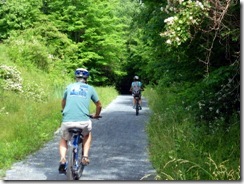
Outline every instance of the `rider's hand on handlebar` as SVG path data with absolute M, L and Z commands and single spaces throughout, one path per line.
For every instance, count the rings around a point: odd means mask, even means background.
M 89 116 L 93 119 L 98 119 L 102 117 L 103 116 L 98 115 L 98 116 L 94 114 L 93 114 Z

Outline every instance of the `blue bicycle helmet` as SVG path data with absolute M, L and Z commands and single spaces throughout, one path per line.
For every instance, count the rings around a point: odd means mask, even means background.
M 79 69 L 76 69 L 75 73 L 75 77 L 78 78 L 83 78 L 87 79 L 89 77 L 89 73 L 86 69 L 82 68 L 77 68 Z

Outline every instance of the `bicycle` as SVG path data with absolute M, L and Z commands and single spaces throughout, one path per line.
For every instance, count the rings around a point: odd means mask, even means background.
M 79 180 L 79 179 L 82 175 L 85 165 L 83 165 L 81 161 L 83 154 L 83 138 L 82 129 L 80 128 L 69 128 L 68 130 L 71 135 L 71 139 L 68 142 L 68 149 L 67 158 L 68 156 L 66 168 L 66 173 L 65 173 L 69 181 L 70 180 Z M 90 115 L 86 115 L 89 116 L 90 118 L 94 118 Z M 101 116 L 98 117 L 101 118 Z
M 140 107 L 139 101 L 141 97 L 140 98 L 141 94 L 140 96 L 140 90 L 135 91 L 133 92 L 135 100 L 136 100 L 135 108 L 136 110 L 136 114 L 138 117 L 139 113 Z
M 81 162 L 83 146 L 83 140 L 82 129 L 78 128 L 70 128 L 68 130 L 71 135 L 71 139 L 68 142 L 68 151 L 67 158 L 68 156 L 67 163 L 66 173 L 68 180 L 79 180 L 82 174 L 84 169 L 84 165 Z

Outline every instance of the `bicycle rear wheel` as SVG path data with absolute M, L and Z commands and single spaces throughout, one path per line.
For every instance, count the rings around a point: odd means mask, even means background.
M 83 143 L 79 144 L 78 153 L 78 160 L 77 161 L 79 165 L 78 169 L 75 173 L 75 177 L 74 178 L 75 180 L 79 180 L 79 179 L 82 175 L 84 169 L 84 165 L 82 164 L 81 163 L 82 158 L 83 154 L 83 144 L 81 144 Z
M 139 115 L 139 101 L 140 100 L 136 99 L 136 115 Z
M 68 165 L 66 174 L 69 181 L 70 180 L 74 180 L 74 176 L 72 168 L 73 168 L 74 162 L 74 155 L 73 148 L 71 145 L 68 149 L 68 155 L 67 153 L 68 159 Z

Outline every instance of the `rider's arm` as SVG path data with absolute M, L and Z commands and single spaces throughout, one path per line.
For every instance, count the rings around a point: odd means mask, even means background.
M 142 83 L 140 81 L 140 90 L 143 91 L 144 89 Z
M 99 117 L 100 113 L 101 113 L 102 105 L 100 101 L 98 100 L 99 101 L 95 102 L 96 108 L 96 112 L 94 116 L 94 118 Z
M 132 93 L 133 85 L 132 84 L 134 83 L 132 83 L 129 91 L 131 91 Z
M 61 103 L 62 110 L 60 111 L 63 111 L 65 107 L 66 103 L 67 93 L 67 89 L 69 88 L 66 88 L 66 89 L 63 96 Z
M 63 111 L 66 104 L 66 99 L 62 99 L 61 105 L 62 107 L 62 109 Z

